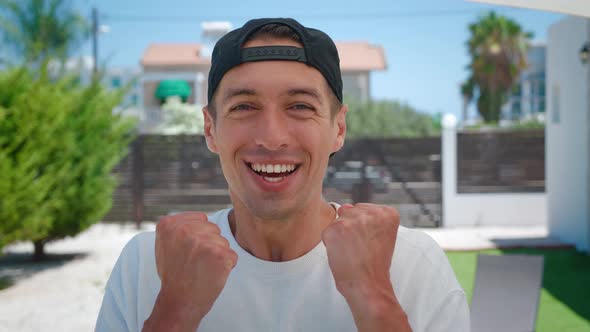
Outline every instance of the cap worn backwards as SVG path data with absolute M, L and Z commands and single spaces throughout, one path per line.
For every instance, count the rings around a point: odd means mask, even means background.
M 214 94 L 225 73 L 234 67 L 246 62 L 275 60 L 296 61 L 304 63 L 317 69 L 323 76 L 339 101 L 343 102 L 342 81 L 338 54 L 335 44 L 329 36 L 320 30 L 305 27 L 295 20 L 290 18 L 263 18 L 248 21 L 245 25 L 224 35 L 215 45 L 212 55 L 211 67 L 208 79 L 208 102 L 211 103 Z M 285 25 L 295 32 L 300 38 L 303 47 L 279 46 L 242 47 L 251 35 L 264 26 L 271 24 Z

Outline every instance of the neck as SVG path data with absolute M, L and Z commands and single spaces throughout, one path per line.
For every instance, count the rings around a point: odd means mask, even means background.
M 278 220 L 272 220 L 260 218 L 252 214 L 248 208 L 238 202 L 234 201 L 234 207 L 229 216 L 230 228 L 236 240 L 241 247 L 257 258 L 269 261 L 288 261 L 302 256 L 313 249 L 321 240 L 321 235 L 324 229 L 335 220 L 336 210 L 322 198 L 313 201 L 318 203 L 311 204 L 298 211 Z

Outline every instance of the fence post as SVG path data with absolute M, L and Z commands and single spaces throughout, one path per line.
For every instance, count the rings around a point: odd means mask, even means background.
M 352 186 L 352 194 L 351 196 L 353 203 L 364 203 L 371 202 L 372 196 L 373 186 L 370 180 L 367 176 L 367 168 L 366 161 L 363 161 L 363 165 L 360 169 L 361 173 L 361 179 L 360 183 L 357 183 Z
M 453 207 L 454 199 L 457 193 L 457 132 L 456 128 L 457 124 L 457 120 L 455 116 L 451 114 L 444 114 L 442 121 L 442 137 L 441 158 L 442 176 L 441 180 L 442 190 L 442 227 L 449 226 L 453 223 L 454 212 Z
M 143 197 L 144 191 L 144 173 L 143 146 L 143 135 L 139 135 L 132 146 L 132 185 L 133 207 L 133 216 L 137 229 L 140 229 L 144 214 L 144 201 Z

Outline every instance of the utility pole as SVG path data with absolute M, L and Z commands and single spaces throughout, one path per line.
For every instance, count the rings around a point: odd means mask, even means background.
M 93 77 L 95 77 L 98 71 L 98 38 L 99 28 L 98 15 L 98 11 L 96 7 L 92 7 L 92 41 L 93 63 Z

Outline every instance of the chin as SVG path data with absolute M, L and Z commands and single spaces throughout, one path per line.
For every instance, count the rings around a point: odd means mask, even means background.
M 293 201 L 277 200 L 268 200 L 258 200 L 255 202 L 245 202 L 245 205 L 252 215 L 258 218 L 266 220 L 280 221 L 286 219 L 294 213 L 298 209 L 294 206 Z

